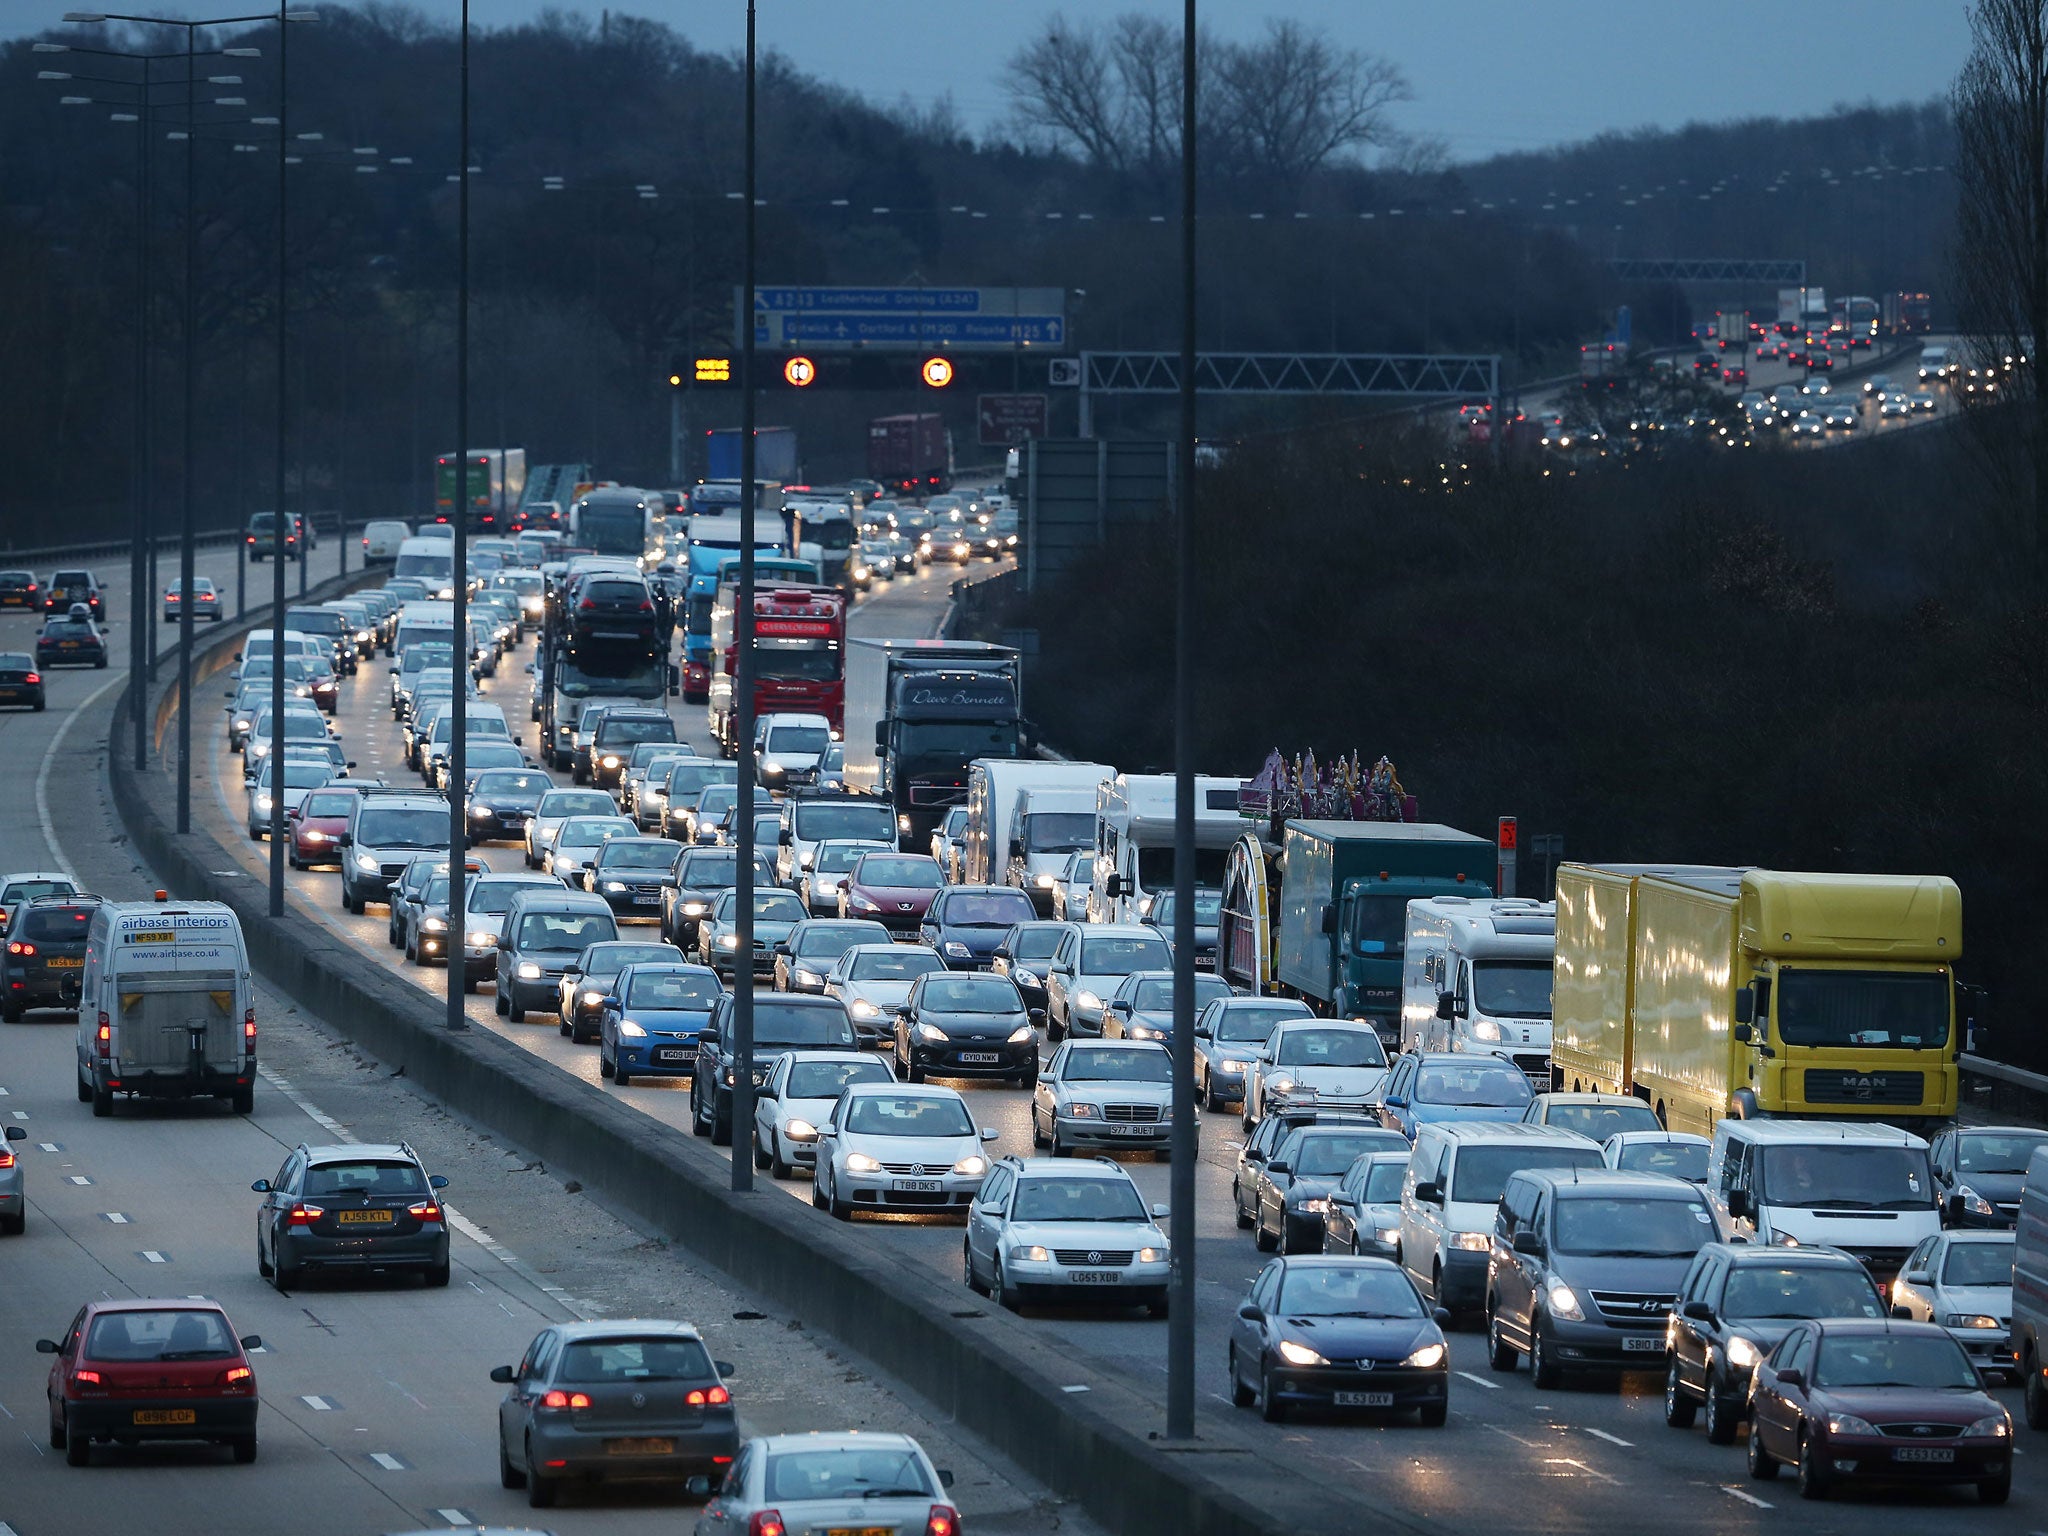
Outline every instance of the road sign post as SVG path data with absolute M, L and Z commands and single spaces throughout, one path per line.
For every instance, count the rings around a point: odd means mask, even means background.
M 1516 893 L 1516 884 L 1518 849 L 1518 823 L 1515 817 L 1505 816 L 1498 818 L 1497 843 L 1497 869 L 1496 894 L 1505 897 L 1513 897 Z

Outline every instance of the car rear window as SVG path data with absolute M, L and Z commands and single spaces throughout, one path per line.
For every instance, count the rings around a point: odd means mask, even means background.
M 63 905 L 33 908 L 25 915 L 20 932 L 22 938 L 32 940 L 83 939 L 95 909 L 92 905 Z
M 309 1197 L 422 1195 L 428 1192 L 429 1186 L 417 1165 L 403 1160 L 362 1159 L 343 1162 L 316 1164 L 306 1170 L 303 1192 Z
M 664 1337 L 625 1337 L 612 1339 L 575 1341 L 567 1345 L 555 1380 L 567 1384 L 595 1384 L 715 1378 L 705 1347 L 695 1339 Z
M 221 1313 L 206 1310 L 185 1308 L 147 1311 L 125 1311 L 102 1314 L 93 1319 L 82 1350 L 84 1358 L 105 1362 L 147 1362 L 234 1357 L 240 1350 Z

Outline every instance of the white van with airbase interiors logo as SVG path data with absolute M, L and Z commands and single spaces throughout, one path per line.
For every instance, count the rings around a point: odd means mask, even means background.
M 82 973 L 77 1039 L 78 1100 L 92 1104 L 94 1116 L 110 1115 L 115 1094 L 154 1098 L 216 1097 L 229 1099 L 236 1113 L 251 1113 L 256 1065 L 256 1028 L 251 972 L 243 933 L 234 910 L 216 902 L 106 903 L 92 918 Z

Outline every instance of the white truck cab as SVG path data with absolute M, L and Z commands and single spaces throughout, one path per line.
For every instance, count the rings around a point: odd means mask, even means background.
M 1460 1051 L 1498 1056 L 1521 1069 L 1538 1093 L 1550 1089 L 1551 983 L 1556 921 L 1556 905 L 1522 898 L 1472 898 L 1447 896 L 1409 901 L 1404 952 L 1401 1045 L 1407 1051 Z
M 1175 776 L 1117 774 L 1097 790 L 1095 859 L 1086 920 L 1093 923 L 1139 923 L 1149 914 L 1152 897 L 1174 886 Z M 1247 829 L 1238 809 L 1239 779 L 1197 774 L 1194 784 L 1195 804 L 1196 886 L 1220 890 L 1230 847 Z

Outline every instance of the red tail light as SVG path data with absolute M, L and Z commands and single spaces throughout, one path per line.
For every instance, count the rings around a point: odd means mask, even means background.
M 546 1409 L 588 1409 L 591 1405 L 591 1401 L 585 1393 L 567 1393 L 557 1388 L 547 1392 L 542 1399 L 540 1406 Z
M 254 1053 L 257 1034 L 255 1015 L 253 1007 L 245 1008 L 244 1030 L 245 1052 Z
M 960 1526 L 957 1511 L 951 1507 L 941 1504 L 933 1504 L 930 1509 L 924 1536 L 958 1536 Z
M 102 1385 L 102 1378 L 98 1372 L 85 1369 L 79 1369 L 74 1372 L 73 1380 L 75 1384 L 84 1385 Z
M 651 600 L 644 600 L 640 607 L 640 612 L 654 612 L 654 606 Z
M 247 544 L 254 545 L 257 541 L 255 535 L 249 535 L 246 540 Z
M 244 1365 L 228 1368 L 223 1379 L 223 1385 L 232 1386 L 238 1382 L 251 1380 L 253 1376 L 252 1370 Z
M 707 1389 L 694 1389 L 686 1395 L 686 1404 L 693 1406 L 724 1405 L 731 1401 L 729 1391 L 721 1385 Z
M 101 1059 L 110 1058 L 110 1020 L 108 1015 L 102 1011 L 98 1017 L 96 1037 L 98 1054 Z
M 298 1228 L 309 1227 L 324 1213 L 324 1208 L 300 1203 L 293 1206 L 288 1215 L 288 1225 Z
M 16 1154 L 0 1145 L 0 1169 L 12 1168 L 16 1162 Z
M 32 957 L 38 952 L 32 942 L 11 941 L 8 946 L 8 952 L 13 955 L 25 957 Z
M 416 1203 L 408 1207 L 409 1214 L 422 1221 L 440 1222 L 443 1218 L 442 1211 L 437 1202 L 429 1201 Z
M 787 1528 L 777 1510 L 767 1509 L 756 1512 L 751 1518 L 747 1531 L 747 1536 L 787 1536 Z
M 594 610 L 598 606 L 593 598 L 586 597 L 578 605 L 580 611 Z

